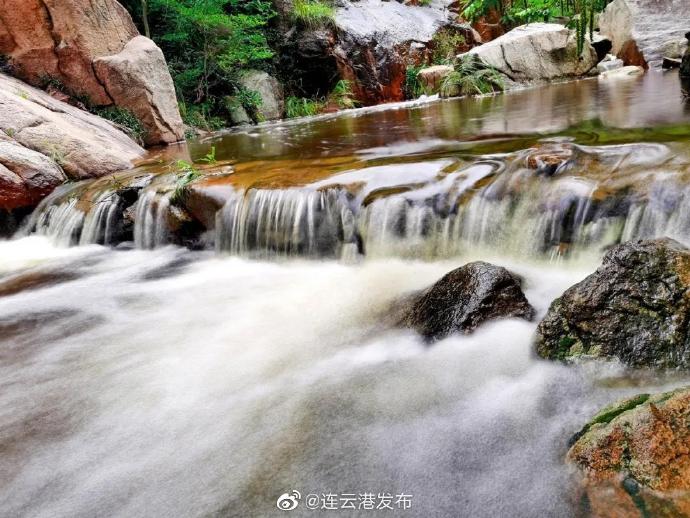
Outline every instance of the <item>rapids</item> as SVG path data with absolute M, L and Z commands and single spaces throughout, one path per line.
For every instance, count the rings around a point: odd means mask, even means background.
M 63 186 L 41 204 L 16 238 L 0 242 L 0 508 L 5 516 L 58 517 L 122 516 L 241 517 L 352 515 L 345 512 L 307 510 L 304 499 L 291 514 L 277 509 L 275 500 L 284 493 L 411 493 L 411 507 L 402 516 L 572 516 L 579 507 L 564 458 L 569 438 L 602 406 L 619 397 L 683 385 L 682 375 L 628 370 L 613 362 L 568 366 L 536 359 L 531 345 L 536 324 L 554 298 L 595 269 L 605 246 L 626 239 L 670 235 L 690 244 L 688 176 L 690 169 L 690 115 L 682 102 L 676 75 L 649 74 L 642 80 L 608 84 L 590 80 L 521 91 L 502 96 L 360 111 L 233 132 L 190 145 L 190 156 L 153 156 L 147 166 L 115 177 Z M 412 332 L 389 328 L 386 317 L 401 296 L 428 286 L 448 271 L 475 258 L 506 266 L 523 277 L 526 296 L 539 313 L 535 323 L 513 320 L 489 323 L 470 336 L 452 336 L 430 347 Z M 175 178 L 168 164 L 179 158 L 199 160 L 215 145 L 218 161 L 231 161 L 234 171 L 210 182 L 223 199 L 213 227 L 203 230 L 200 251 L 172 245 L 169 224 Z M 535 149 L 574 157 L 555 171 L 525 167 Z

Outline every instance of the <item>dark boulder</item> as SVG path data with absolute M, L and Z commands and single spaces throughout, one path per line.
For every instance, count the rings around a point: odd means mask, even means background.
M 679 73 L 681 77 L 686 78 L 690 78 L 690 44 L 684 54 L 680 67 L 680 71 Z M 685 35 L 690 43 L 690 31 Z
M 470 333 L 485 321 L 502 318 L 523 318 L 530 321 L 534 316 L 534 310 L 527 300 L 521 289 L 521 279 L 506 269 L 484 262 L 472 262 L 448 273 L 427 290 L 414 298 L 405 310 L 400 323 L 404 326 L 412 328 L 429 340 L 439 340 L 454 332 Z
M 553 302 L 545 318 L 538 326 L 536 343 L 537 353 L 546 359 L 569 359 L 581 356 L 616 358 L 632 366 L 690 367 L 690 338 L 687 331 L 690 321 L 690 251 L 678 242 L 666 238 L 652 241 L 628 242 L 611 249 L 604 258 L 602 266 L 581 282 L 571 287 L 559 298 Z

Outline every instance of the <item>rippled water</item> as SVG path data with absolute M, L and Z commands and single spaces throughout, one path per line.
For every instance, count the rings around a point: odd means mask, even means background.
M 595 269 L 604 246 L 617 240 L 668 233 L 687 239 L 686 184 L 690 116 L 680 99 L 677 76 L 650 75 L 643 81 L 603 84 L 594 80 L 514 93 L 510 95 L 356 113 L 248 130 L 192 145 L 192 157 L 202 156 L 215 144 L 219 159 L 234 161 L 235 172 L 216 180 L 226 202 L 216 216 L 217 227 L 205 233 L 208 251 L 193 251 L 169 245 L 169 168 L 144 168 L 118 178 L 120 183 L 148 185 L 132 206 L 131 193 L 105 181 L 66 186 L 33 215 L 29 227 L 48 236 L 23 236 L 0 244 L 0 515 L 42 517 L 281 516 L 275 500 L 284 493 L 412 493 L 412 507 L 401 516 L 571 516 L 576 510 L 574 483 L 563 461 L 568 440 L 599 407 L 621 396 L 687 383 L 685 377 L 627 371 L 613 364 L 567 366 L 535 359 L 531 343 L 536 324 L 513 320 L 490 323 L 470 336 L 452 336 L 428 348 L 413 332 L 390 328 L 386 317 L 402 295 L 426 287 L 451 269 L 478 258 L 504 265 L 523 276 L 526 295 L 541 317 L 554 297 Z M 555 174 L 524 167 L 533 150 L 567 147 L 578 159 Z M 308 511 L 303 503 L 289 516 L 378 515 L 382 512 Z M 127 223 L 134 243 L 115 249 L 92 244 L 123 235 Z M 565 244 L 583 253 L 560 253 Z M 129 205 L 128 223 L 123 221 L 121 208 Z

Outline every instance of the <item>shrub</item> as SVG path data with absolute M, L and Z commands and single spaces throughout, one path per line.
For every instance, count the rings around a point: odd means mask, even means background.
M 485 94 L 500 91 L 502 91 L 505 87 L 503 76 L 494 68 L 484 64 L 478 56 L 472 55 L 464 55 L 459 58 L 452 72 L 446 76 L 442 82 L 440 90 L 441 96 L 446 97 L 461 95 Z
M 464 35 L 456 32 L 446 31 L 440 31 L 433 36 L 432 43 L 433 47 L 432 60 L 434 64 L 446 64 L 451 63 L 454 61 L 460 47 L 464 46 L 466 42 Z
M 347 109 L 356 107 L 358 103 L 353 97 L 354 95 L 351 86 L 351 82 L 347 80 L 339 80 L 334 87 L 330 97 L 330 99 L 336 103 L 340 109 Z
M 286 101 L 286 117 L 291 118 L 316 115 L 323 109 L 323 103 L 316 100 L 304 98 L 288 97 Z
M 200 172 L 194 168 L 193 164 L 190 163 L 183 160 L 178 160 L 176 164 L 177 170 L 177 179 L 175 184 L 175 188 L 170 198 L 170 203 L 179 206 L 184 202 L 187 196 L 187 186 L 202 176 Z
M 406 70 L 404 86 L 403 88 L 406 99 L 416 99 L 425 93 L 422 83 L 419 81 L 418 76 L 419 71 L 423 69 L 423 66 L 415 67 L 417 66 L 408 66 Z
M 141 122 L 137 117 L 128 110 L 117 106 L 108 106 L 110 107 L 92 108 L 91 112 L 112 122 L 119 127 L 133 139 L 140 144 L 143 145 L 146 135 L 146 131 Z

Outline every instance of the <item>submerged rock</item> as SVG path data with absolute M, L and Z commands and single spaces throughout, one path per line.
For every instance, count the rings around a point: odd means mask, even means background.
M 591 357 L 616 358 L 632 366 L 690 367 L 689 327 L 690 321 L 690 250 L 670 238 L 650 241 L 628 242 L 617 246 L 607 253 L 600 268 L 581 282 L 571 287 L 559 298 L 553 302 L 546 316 L 538 326 L 536 344 L 537 353 L 546 359 L 568 359 L 584 356 Z
M 641 394 L 612 404 L 601 411 L 573 438 L 574 442 L 566 458 L 581 470 L 584 476 L 585 501 L 594 516 L 690 516 L 690 388 L 686 387 L 657 395 Z
M 534 310 L 527 300 L 521 289 L 521 279 L 506 269 L 484 262 L 472 262 L 448 273 L 427 290 L 415 298 L 405 310 L 400 322 L 404 326 L 414 329 L 429 340 L 437 340 L 455 332 L 470 333 L 485 321 L 503 318 L 520 318 L 531 320 L 534 315 Z
M 574 77 L 586 75 L 597 64 L 597 53 L 590 43 L 586 41 L 582 54 L 578 55 L 576 32 L 562 25 L 549 23 L 533 23 L 518 27 L 504 35 L 490 42 L 470 50 L 469 53 L 477 55 L 487 64 L 497 69 L 514 81 L 518 82 L 548 80 L 566 77 Z
M 634 78 L 642 76 L 645 72 L 643 67 L 639 66 L 623 66 L 625 67 L 611 69 L 603 72 L 597 77 L 602 80 L 615 79 L 621 79 Z

